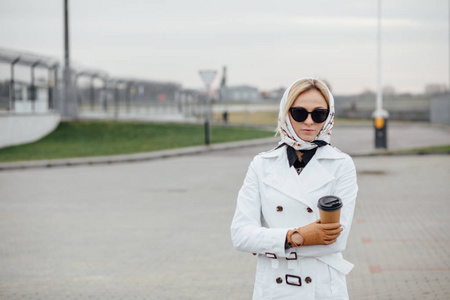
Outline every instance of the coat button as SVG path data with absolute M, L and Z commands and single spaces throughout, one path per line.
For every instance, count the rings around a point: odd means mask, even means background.
M 308 206 L 307 211 L 308 213 L 312 213 L 314 211 L 309 207 Z
M 276 282 L 279 284 L 281 284 L 283 280 L 281 279 L 283 278 L 280 277 L 276 278 Z
M 277 206 L 276 210 L 278 211 L 276 212 L 282 212 L 283 211 L 283 207 L 281 206 Z
M 312 282 L 312 279 L 310 277 L 306 277 L 305 280 L 306 283 L 308 284 Z

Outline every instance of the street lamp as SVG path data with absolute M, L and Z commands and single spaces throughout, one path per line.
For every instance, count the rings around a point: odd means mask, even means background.
M 72 71 L 70 67 L 69 42 L 69 13 L 68 0 L 64 0 L 64 68 L 63 72 L 64 84 L 64 99 L 62 107 L 62 116 L 70 118 L 76 118 L 78 113 L 78 109 L 77 104 L 75 97 L 73 82 L 73 76 Z
M 382 98 L 383 94 L 382 85 L 382 59 L 381 44 L 382 40 L 381 35 L 381 0 L 378 0 L 378 19 L 377 58 L 377 77 L 378 84 L 376 102 L 376 109 L 373 113 L 375 133 L 375 148 L 387 148 L 387 123 L 389 115 L 387 111 L 382 108 Z

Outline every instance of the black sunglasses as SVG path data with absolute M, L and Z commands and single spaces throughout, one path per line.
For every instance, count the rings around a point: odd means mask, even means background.
M 293 119 L 298 122 L 302 122 L 306 120 L 309 114 L 311 114 L 312 120 L 317 123 L 323 123 L 327 118 L 329 113 L 329 109 L 316 109 L 311 112 L 308 112 L 305 108 L 299 107 L 291 107 L 289 110 Z

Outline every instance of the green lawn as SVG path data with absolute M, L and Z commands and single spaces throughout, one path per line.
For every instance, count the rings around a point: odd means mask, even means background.
M 144 152 L 165 149 L 199 145 L 204 145 L 204 126 L 200 125 L 174 124 L 161 124 L 138 122 L 87 121 L 62 122 L 54 132 L 34 143 L 0 149 L 0 162 L 78 157 L 111 155 Z M 213 126 L 211 143 L 217 143 L 267 137 L 274 136 L 274 132 L 249 128 Z
M 419 148 L 416 148 L 408 150 L 403 150 L 393 151 L 393 153 L 414 153 L 419 154 L 438 153 L 445 153 L 450 154 L 450 145 L 443 145 L 439 146 L 435 146 Z

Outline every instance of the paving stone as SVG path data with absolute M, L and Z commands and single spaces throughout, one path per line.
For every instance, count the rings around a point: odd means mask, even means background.
M 257 153 L 266 150 L 267 146 L 254 147 L 142 162 L 62 168 L 0 171 L 0 295 L 1 299 L 251 299 L 256 262 L 254 255 L 235 251 L 231 244 L 229 228 L 235 207 L 236 197 L 252 157 Z M 351 299 L 450 299 L 449 218 L 450 204 L 447 188 L 450 168 L 450 157 L 445 155 L 428 156 L 364 157 L 355 158 L 360 189 L 351 234 L 344 256 L 356 265 L 347 278 Z

